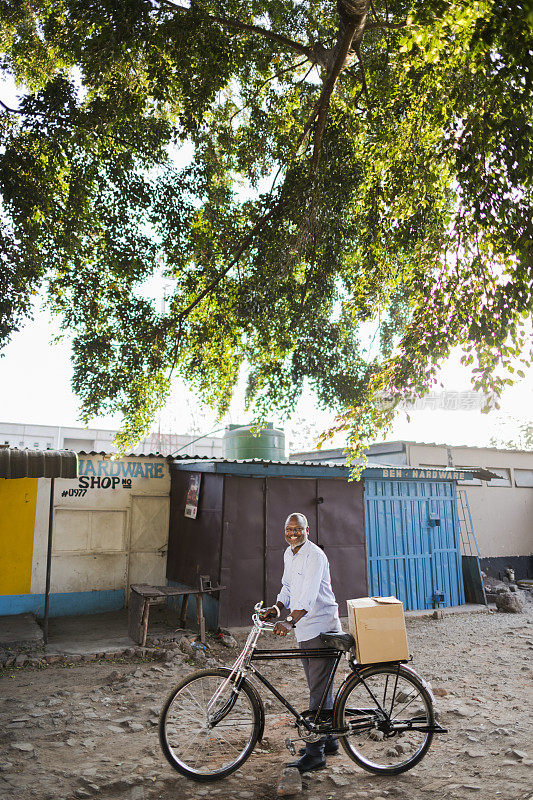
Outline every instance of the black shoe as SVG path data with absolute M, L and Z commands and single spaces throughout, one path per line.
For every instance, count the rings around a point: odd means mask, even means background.
M 306 754 L 299 759 L 286 765 L 288 767 L 297 768 L 300 773 L 308 772 L 324 768 L 326 765 L 326 760 L 324 755 L 318 755 L 314 756 Z
M 324 751 L 324 755 L 337 755 L 339 752 L 339 746 L 337 738 L 332 737 L 328 736 L 326 739 Z M 305 755 L 307 751 L 305 747 L 301 747 L 298 752 L 300 756 Z

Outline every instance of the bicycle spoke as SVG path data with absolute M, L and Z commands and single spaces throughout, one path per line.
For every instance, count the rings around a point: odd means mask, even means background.
M 411 674 L 394 667 L 376 667 L 364 674 L 364 681 L 354 681 L 344 699 L 342 707 L 342 719 L 338 721 L 340 725 L 353 724 L 347 737 L 342 737 L 341 742 L 348 754 L 364 768 L 372 772 L 387 772 L 397 774 L 411 768 L 422 758 L 432 739 L 433 733 L 415 728 L 407 728 L 403 731 L 396 730 L 391 724 L 404 725 L 406 712 L 411 706 L 411 715 L 423 716 L 428 726 L 433 720 L 431 698 Z M 369 707 L 369 695 L 375 701 L 375 712 Z M 377 698 L 382 699 L 382 706 Z M 390 705 L 390 712 L 385 711 Z M 363 716 L 357 714 L 359 709 Z M 356 727 L 361 722 L 361 728 Z
M 205 706 L 202 706 L 200 703 L 194 696 L 188 687 L 186 687 L 186 690 L 194 704 L 198 707 L 201 713 L 204 714 L 205 712 Z
M 167 757 L 176 768 L 190 776 L 205 779 L 228 773 L 247 757 L 252 750 L 257 737 L 259 716 L 249 696 L 250 690 L 241 689 L 232 707 L 227 711 L 219 724 L 212 728 L 207 724 L 212 715 L 208 713 L 208 707 L 213 697 L 224 686 L 224 693 L 217 698 L 212 714 L 218 712 L 226 705 L 232 694 L 225 689 L 227 674 L 214 672 L 214 674 L 201 673 L 182 684 L 167 702 L 165 722 L 161 729 L 162 743 Z
M 385 708 L 386 704 L 386 697 L 388 685 L 389 676 L 387 674 L 386 678 L 382 704 L 383 708 Z
M 206 732 L 202 730 L 201 730 L 197 732 L 197 733 L 189 743 L 189 745 L 186 749 L 183 754 L 183 758 L 185 758 L 188 754 L 192 748 L 199 736 Z
M 416 694 L 414 694 L 410 701 L 407 703 L 401 708 L 398 711 L 394 717 L 391 717 L 391 721 L 397 718 L 398 714 L 399 714 L 405 711 L 405 710 L 412 702 L 418 698 L 420 699 L 420 695 Z M 392 710 L 391 708 L 391 712 L 392 714 Z
M 240 750 L 227 740 L 223 734 L 220 734 L 220 738 L 222 738 L 236 753 L 240 753 Z

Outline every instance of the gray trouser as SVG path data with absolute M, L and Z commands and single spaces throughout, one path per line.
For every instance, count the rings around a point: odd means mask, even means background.
M 332 658 L 309 658 L 301 657 L 310 692 L 309 709 L 313 711 L 318 709 L 325 689 L 327 685 L 334 661 Z M 306 742 L 306 753 L 311 756 L 323 756 L 326 736 L 314 743 Z M 327 647 L 318 636 L 314 638 L 299 643 L 300 648 L 304 653 L 306 649 L 322 649 Z M 330 711 L 333 707 L 333 685 L 331 685 L 326 696 L 323 707 L 323 711 Z
M 309 709 L 314 710 L 318 709 L 334 663 L 333 658 L 308 658 L 302 657 L 302 662 L 310 691 Z M 299 646 L 302 651 L 309 649 L 323 649 L 327 647 L 318 636 L 309 640 L 300 642 Z M 333 685 L 331 685 L 326 697 L 322 710 L 331 710 L 333 707 Z

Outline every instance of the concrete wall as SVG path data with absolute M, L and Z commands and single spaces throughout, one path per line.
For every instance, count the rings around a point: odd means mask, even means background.
M 79 458 L 79 478 L 75 480 L 56 479 L 54 490 L 54 519 L 50 611 L 53 616 L 68 614 L 91 613 L 124 607 L 131 583 L 165 584 L 168 533 L 170 480 L 167 462 L 162 458 L 127 458 L 114 460 L 98 455 Z M 30 611 L 42 617 L 44 609 L 50 485 L 50 479 L 0 481 L 0 545 L 4 554 L 0 559 L 0 615 Z
M 482 558 L 508 556 L 529 556 L 533 550 L 533 487 L 516 487 L 515 469 L 533 470 L 533 453 L 488 448 L 450 447 L 454 467 L 479 467 L 509 470 L 510 486 L 499 486 L 480 480 L 477 485 L 459 485 L 457 489 L 466 491 L 474 527 L 474 531 Z M 439 445 L 408 443 L 408 463 L 412 466 L 448 466 L 448 449 Z

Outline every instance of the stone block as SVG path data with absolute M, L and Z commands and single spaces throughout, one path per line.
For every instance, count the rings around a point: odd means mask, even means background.
M 277 796 L 292 796 L 302 792 L 302 779 L 298 769 L 291 767 L 285 767 L 278 782 L 277 791 Z

